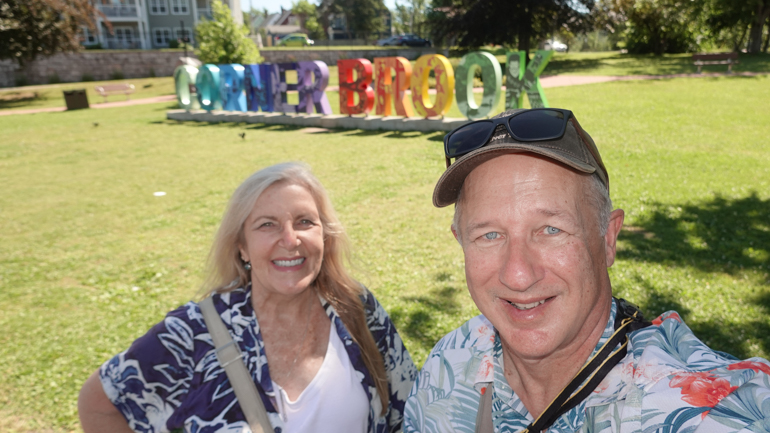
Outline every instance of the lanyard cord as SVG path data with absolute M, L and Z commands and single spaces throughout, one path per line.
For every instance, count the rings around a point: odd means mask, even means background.
M 634 306 L 623 299 L 614 298 L 617 305 L 617 313 L 615 321 L 615 331 L 610 338 L 579 372 L 575 376 L 572 380 L 556 397 L 534 422 L 529 425 L 522 433 L 539 433 L 548 428 L 562 415 L 579 404 L 594 390 L 609 372 L 627 354 L 628 333 L 649 326 L 650 322 L 645 322 L 640 311 Z M 619 343 L 619 349 L 614 350 Z M 585 382 L 582 388 L 580 385 Z

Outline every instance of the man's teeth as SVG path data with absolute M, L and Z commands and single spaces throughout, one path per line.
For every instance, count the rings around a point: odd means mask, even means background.
M 542 304 L 546 301 L 544 298 L 543 300 L 532 303 L 526 304 L 521 304 L 510 302 L 509 303 L 518 309 L 522 310 L 526 310 L 531 309 Z
M 305 258 L 297 258 L 299 259 L 291 260 L 274 260 L 273 263 L 274 263 L 278 266 L 285 267 L 289 267 L 296 266 L 304 262 Z

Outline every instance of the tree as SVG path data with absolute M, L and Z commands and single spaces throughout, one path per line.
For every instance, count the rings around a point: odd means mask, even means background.
M 232 17 L 230 9 L 219 0 L 215 0 L 212 4 L 212 21 L 204 20 L 195 27 L 200 50 L 200 59 L 203 63 L 222 64 L 228 64 L 232 63 L 245 64 L 259 63 L 261 59 L 255 43 L 248 37 L 249 31 L 245 25 L 238 25 Z
M 733 35 L 741 34 L 740 39 L 734 36 L 735 42 L 734 47 L 736 51 L 743 47 L 746 33 L 748 33 L 747 52 L 752 53 L 758 53 L 762 51 L 762 40 L 764 27 L 770 18 L 770 0 L 747 0 L 743 1 L 725 0 L 699 0 L 698 5 L 708 15 L 706 22 L 712 32 L 716 35 L 728 34 Z
M 561 28 L 577 33 L 589 28 L 589 12 L 593 5 L 593 0 L 433 0 L 432 7 L 429 17 L 434 39 L 439 40 L 456 39 L 460 47 L 476 47 L 488 44 L 498 44 L 508 46 L 516 45 L 528 55 L 533 42 L 543 40 Z
M 80 40 L 82 28 L 86 27 L 93 31 L 96 30 L 95 15 L 103 16 L 89 0 L 3 0 L 0 4 L 0 59 L 11 59 L 17 61 L 22 66 L 32 61 L 38 56 L 51 55 L 58 52 L 73 52 L 81 49 Z
M 605 29 L 609 29 L 613 32 L 623 31 L 626 41 L 626 47 L 630 53 L 652 53 L 656 54 L 690 52 L 697 50 L 699 46 L 698 36 L 702 34 L 702 15 L 700 9 L 692 2 L 688 0 L 600 0 L 593 11 L 595 23 Z
M 343 14 L 346 19 L 349 38 L 355 37 L 367 40 L 373 35 L 384 31 L 383 13 L 387 10 L 382 0 L 333 0 L 331 9 L 331 12 Z
M 393 20 L 394 24 L 394 30 L 398 33 L 410 33 L 422 37 L 427 36 L 427 22 L 426 0 L 410 0 L 407 5 L 396 3 L 395 15 Z
M 297 2 L 292 2 L 292 12 L 300 17 L 301 23 L 301 27 L 306 30 L 311 39 L 318 40 L 326 39 L 326 35 L 325 31 L 319 22 L 319 18 L 316 5 L 306 0 L 300 0 Z

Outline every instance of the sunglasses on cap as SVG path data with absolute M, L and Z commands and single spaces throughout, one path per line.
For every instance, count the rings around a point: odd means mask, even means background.
M 558 140 L 564 136 L 568 122 L 572 114 L 571 110 L 551 108 L 536 108 L 514 113 L 508 116 L 471 122 L 461 126 L 448 133 L 444 138 L 444 145 L 447 167 L 451 165 L 450 158 L 456 158 L 486 146 L 499 125 L 504 125 L 509 135 L 515 140 L 521 142 L 532 142 Z

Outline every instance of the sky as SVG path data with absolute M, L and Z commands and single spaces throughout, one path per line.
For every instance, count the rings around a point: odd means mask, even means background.
M 281 7 L 285 9 L 291 9 L 292 0 L 241 0 L 241 8 L 243 11 L 247 11 L 253 7 L 255 9 L 261 11 L 266 8 L 271 13 L 280 11 Z M 384 0 L 384 3 L 387 8 L 391 10 L 395 9 L 396 0 Z M 319 3 L 313 0 L 309 0 L 313 3 Z M 404 4 L 408 2 L 404 1 L 400 2 Z

